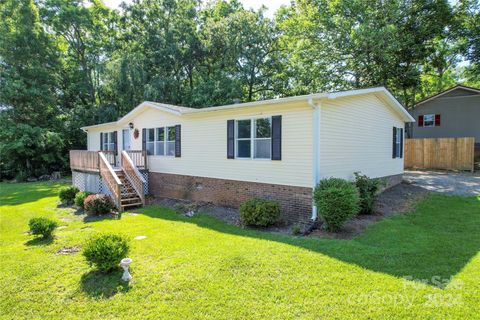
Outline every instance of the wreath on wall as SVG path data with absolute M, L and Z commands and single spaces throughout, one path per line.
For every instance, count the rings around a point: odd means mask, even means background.
M 135 129 L 133 133 L 134 138 L 137 139 L 139 136 L 139 130 L 137 129 Z

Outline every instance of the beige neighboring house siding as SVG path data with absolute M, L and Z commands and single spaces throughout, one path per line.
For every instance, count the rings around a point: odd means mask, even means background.
M 130 120 L 140 132 L 139 138 L 135 139 L 131 138 L 131 149 L 138 150 L 142 148 L 142 129 L 177 125 L 181 124 L 181 148 L 182 156 L 178 158 L 165 156 L 149 156 L 149 170 L 153 172 L 166 173 L 224 179 L 307 187 L 312 187 L 312 170 L 313 166 L 312 143 L 312 114 L 313 110 L 306 102 L 281 105 L 264 106 L 239 109 L 224 110 L 178 116 L 167 112 L 148 108 Z M 254 117 L 264 117 L 282 115 L 282 161 L 271 160 L 227 159 L 227 120 L 234 119 L 244 119 Z M 99 150 L 99 132 L 109 131 L 104 126 L 100 129 L 88 129 L 88 144 L 89 150 Z M 121 146 L 121 129 L 118 135 L 118 145 Z
M 320 177 L 324 178 L 333 176 L 348 179 L 353 179 L 353 172 L 359 171 L 371 177 L 378 177 L 403 174 L 403 158 L 392 159 L 392 151 L 393 127 L 404 128 L 404 123 L 399 114 L 374 95 L 362 95 L 358 96 L 326 101 L 322 105 L 320 131 Z

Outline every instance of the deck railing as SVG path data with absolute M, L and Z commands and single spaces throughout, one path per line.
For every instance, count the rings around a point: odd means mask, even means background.
M 122 151 L 121 158 L 122 165 L 122 169 L 135 190 L 139 196 L 143 205 L 145 205 L 145 189 L 144 191 L 146 181 L 133 162 L 129 155 L 126 151 Z
M 75 150 L 70 150 L 70 165 L 71 169 L 77 170 L 88 171 L 99 171 L 99 157 L 97 151 Z
M 99 166 L 100 174 L 103 180 L 109 189 L 110 193 L 115 205 L 119 211 L 122 211 L 121 200 L 121 196 L 122 184 L 120 180 L 114 171 L 103 151 L 98 153 L 99 159 Z
M 146 151 L 142 150 L 125 150 L 125 151 L 136 167 L 142 169 L 147 169 L 147 158 Z
M 110 164 L 112 166 L 116 166 L 116 152 L 114 151 L 109 151 L 103 150 L 105 151 L 100 151 L 103 152 L 106 158 Z

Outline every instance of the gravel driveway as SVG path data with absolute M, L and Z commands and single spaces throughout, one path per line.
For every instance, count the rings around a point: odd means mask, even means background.
M 418 186 L 431 191 L 444 193 L 453 195 L 476 196 L 480 196 L 480 173 L 454 172 L 428 171 L 405 171 L 404 176 L 404 180 Z

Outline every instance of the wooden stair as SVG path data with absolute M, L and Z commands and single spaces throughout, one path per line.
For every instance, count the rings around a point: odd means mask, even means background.
M 121 198 L 120 203 L 121 201 L 122 212 L 127 208 L 136 207 L 142 206 L 142 201 L 140 197 L 133 187 L 132 185 L 125 175 L 124 170 L 116 170 L 115 172 L 122 183 Z

